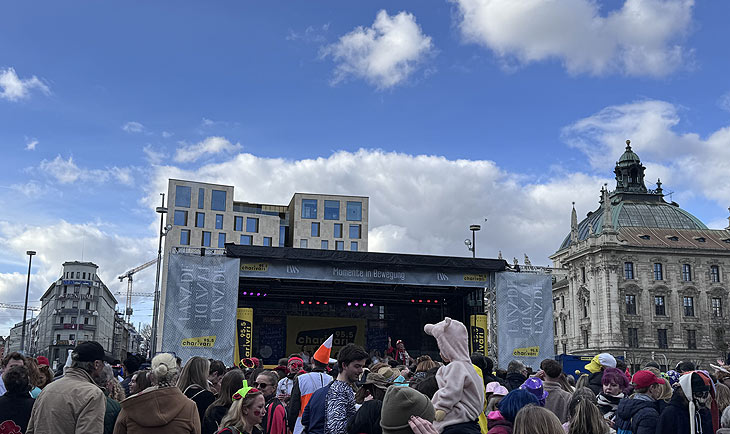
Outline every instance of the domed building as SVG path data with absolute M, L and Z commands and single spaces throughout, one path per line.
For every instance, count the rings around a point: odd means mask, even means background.
M 610 192 L 605 186 L 601 189 L 598 209 L 590 212 L 579 224 L 576 209 L 572 210 L 570 232 L 551 258 L 556 268 L 567 268 L 568 278 L 555 283 L 553 289 L 555 354 L 595 355 L 601 351 L 624 357 L 634 371 L 652 359 L 663 366 L 673 368 L 679 361 L 690 360 L 706 368 L 708 364 L 726 356 L 728 348 L 725 331 L 730 325 L 728 286 L 730 267 L 730 226 L 723 230 L 712 230 L 676 203 L 665 201 L 659 179 L 654 190 L 647 189 L 644 180 L 645 168 L 627 140 L 627 145 L 615 168 L 616 189 Z

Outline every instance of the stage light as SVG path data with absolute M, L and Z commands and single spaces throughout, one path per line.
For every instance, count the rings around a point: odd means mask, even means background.
M 350 302 L 347 303 L 348 306 L 352 306 L 352 303 Z
M 264 293 L 263 296 L 266 297 L 267 295 L 267 293 Z
M 375 305 L 372 303 L 371 302 L 369 306 L 372 307 Z
M 434 300 L 434 303 L 438 303 L 438 300 Z
M 309 301 L 308 304 L 311 305 L 312 303 L 312 301 Z
M 359 303 L 357 302 L 353 305 L 358 306 L 359 306 Z
M 244 290 L 243 295 L 247 295 L 247 291 L 245 291 Z
M 415 303 L 415 300 L 413 299 L 411 299 L 411 303 Z
M 425 302 L 430 303 L 431 303 L 431 300 L 429 299 Z
M 316 305 L 319 305 L 321 303 L 318 301 L 317 300 Z
M 256 294 L 256 296 L 260 296 L 262 294 L 260 292 Z
M 306 303 L 302 300 L 301 302 L 300 300 L 300 304 L 302 304 L 302 305 Z
M 421 303 L 424 301 L 421 299 L 419 299 L 418 302 Z

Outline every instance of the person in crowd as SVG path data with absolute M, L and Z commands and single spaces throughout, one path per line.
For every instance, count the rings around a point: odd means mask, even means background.
M 46 377 L 41 373 L 37 363 L 36 359 L 32 357 L 27 357 L 25 361 L 25 365 L 28 370 L 29 377 L 32 388 L 30 392 L 31 397 L 37 398 L 41 391 L 40 385 L 45 385 Z
M 3 379 L 6 389 L 6 393 L 0 397 L 0 432 L 7 433 L 25 433 L 27 429 L 33 406 L 35 401 L 29 394 L 31 387 L 27 368 L 22 365 L 16 365 L 4 370 L 2 374 Z
M 287 375 L 278 382 L 276 393 L 277 398 L 281 400 L 282 403 L 287 404 L 290 398 L 294 384 L 294 380 L 297 375 L 301 373 L 303 366 L 303 360 L 296 355 L 289 358 L 287 362 Z
M 608 434 L 611 430 L 607 422 L 603 417 L 594 402 L 594 397 L 593 392 L 586 388 L 589 394 L 578 394 L 574 396 L 569 404 L 569 412 L 571 416 L 568 427 L 567 434 Z
M 118 381 L 110 365 L 105 364 L 99 376 L 94 379 L 96 383 L 105 394 L 106 400 L 104 418 L 104 434 L 111 434 L 113 433 L 116 420 L 121 410 L 120 402 L 124 399 L 124 391 L 121 385 Z
M 54 375 L 50 368 L 48 357 L 40 356 L 36 358 L 38 367 L 40 373 L 43 378 L 37 386 L 42 390 L 50 383 L 54 380 Z
M 610 353 L 600 353 L 593 358 L 584 368 L 590 372 L 588 379 L 588 386 L 596 395 L 600 394 L 603 388 L 602 381 L 603 372 L 605 368 L 616 368 L 616 360 Z
M 369 360 L 371 364 L 376 364 L 381 362 L 385 359 L 384 358 L 380 350 L 376 349 L 374 349 L 370 351 L 369 356 L 370 354 L 370 358 Z
M 394 348 L 391 342 L 392 342 L 390 337 L 388 337 L 388 347 L 386 353 L 386 355 L 396 362 L 396 365 L 411 365 L 412 359 L 406 349 L 404 344 L 402 340 L 397 340 Z
M 427 372 L 426 377 L 415 385 L 414 388 L 425 395 L 431 400 L 439 387 L 436 375 L 440 367 L 437 367 Z
M 715 375 L 717 379 L 717 384 L 722 384 L 730 388 L 730 366 L 716 366 Z M 710 365 L 713 366 L 715 365 Z
M 158 353 L 152 360 L 149 375 L 152 386 L 144 391 L 125 399 L 121 404 L 121 411 L 117 418 L 114 429 L 114 434 L 201 434 L 201 428 L 199 416 L 195 402 L 188 399 L 176 385 L 178 381 L 180 371 L 174 355 L 169 353 Z
M 416 369 L 409 382 L 411 386 L 426 378 L 427 372 L 431 369 L 438 367 L 438 364 L 432 360 L 430 356 L 426 355 L 422 355 L 416 359 Z
M 524 364 L 517 360 L 512 360 L 508 365 L 506 377 L 506 386 L 509 391 L 517 389 L 527 380 L 527 370 Z
M 6 390 L 2 378 L 2 374 L 6 369 L 10 369 L 14 366 L 25 366 L 25 357 L 18 352 L 11 352 L 5 356 L 2 360 L 2 368 L 0 371 L 0 397 L 4 394 Z
M 730 388 L 725 385 L 726 384 L 720 383 L 715 384 L 716 392 L 716 400 L 718 407 L 719 414 L 723 414 L 726 408 L 730 407 Z
M 583 388 L 588 387 L 589 381 L 589 375 L 587 374 L 580 374 L 575 386 L 575 390 L 577 390 Z M 576 371 L 577 374 L 581 371 Z
M 139 357 L 130 353 L 127 353 L 127 358 L 123 361 L 124 375 L 124 379 L 121 384 L 127 397 L 136 392 L 132 392 L 130 389 L 130 385 L 133 376 L 140 368 L 142 361 Z
M 208 389 L 209 359 L 197 356 L 193 356 L 184 366 L 180 375 L 177 386 L 183 393 L 188 398 L 194 401 L 198 409 L 199 421 L 204 420 L 205 411 L 216 399 L 214 394 Z
M 221 428 L 217 434 L 262 434 L 261 430 L 257 427 L 266 415 L 265 402 L 264 396 L 258 389 L 250 387 L 245 381 L 242 387 L 232 396 L 232 403 L 230 408 L 221 421 Z
M 287 409 L 287 421 L 288 429 L 294 434 L 301 434 L 303 430 L 302 421 L 303 412 L 314 392 L 330 384 L 333 380 L 332 376 L 327 374 L 326 370 L 330 361 L 331 350 L 333 339 L 333 334 L 325 340 L 312 357 L 311 361 L 313 366 L 312 372 L 300 375 L 295 379 Z
M 671 400 L 659 417 L 656 432 L 664 434 L 685 434 L 714 433 L 719 424 L 716 402 L 711 402 L 712 380 L 704 373 L 700 371 L 685 372 L 680 378 L 680 387 L 676 388 Z
M 564 434 L 562 426 L 556 415 L 548 409 L 539 406 L 529 405 L 519 411 L 515 419 L 513 431 L 514 434 Z
M 208 389 L 212 391 L 216 396 L 220 393 L 221 385 L 221 381 L 226 372 L 226 368 L 224 363 L 222 361 L 210 359 L 209 361 L 210 363 L 208 379 Z
M 145 370 L 137 371 L 133 374 L 129 383 L 130 395 L 128 396 L 139 393 L 151 386 L 149 375 L 149 371 Z
M 279 376 L 280 380 L 286 377 L 289 372 L 288 365 L 288 358 L 284 357 L 285 358 L 280 358 L 278 362 L 278 366 L 275 367 L 274 370 Z
M 519 389 L 526 390 L 536 396 L 537 399 L 540 406 L 544 406 L 548 396 L 548 392 L 544 390 L 543 383 L 541 379 L 537 377 L 529 377 L 520 387 Z
M 659 417 L 659 413 L 656 401 L 662 394 L 662 384 L 664 384 L 665 380 L 656 376 L 653 372 L 646 370 L 638 370 L 631 379 L 634 386 L 634 394 L 620 400 L 614 421 L 614 426 L 616 430 L 630 431 L 634 434 L 650 434 L 656 431 Z
M 572 394 L 575 390 L 576 386 L 576 380 L 574 376 L 572 375 L 567 375 L 567 377 L 564 373 L 561 377 L 565 379 L 568 384 L 569 387 L 564 389 Z
M 507 394 L 501 401 L 498 406 L 498 411 L 491 411 L 488 417 L 489 434 L 512 434 L 514 422 L 519 411 L 524 407 L 530 405 L 538 405 L 538 399 L 531 393 L 525 390 L 519 389 L 515 389 Z
M 265 401 L 266 415 L 262 421 L 262 428 L 263 434 L 287 434 L 287 417 L 285 405 L 280 401 L 276 395 L 276 388 L 278 375 L 272 371 L 262 371 L 259 375 L 254 386 L 263 393 Z
M 543 382 L 543 388 L 548 394 L 545 401 L 545 407 L 556 415 L 562 424 L 568 421 L 568 405 L 571 398 L 571 394 L 564 390 L 560 383 L 560 377 L 563 372 L 559 362 L 553 359 L 546 359 L 541 362 L 540 368 L 542 372 Z
M 695 367 L 694 363 L 693 363 L 689 361 L 679 361 L 676 366 L 675 369 L 680 375 L 684 373 L 689 372 L 695 371 L 696 367 Z
M 728 406 L 721 414 L 722 415 L 720 425 L 721 423 L 721 428 L 716 431 L 716 434 L 730 434 L 730 411 Z
M 568 421 L 563 424 L 563 428 L 566 433 L 570 430 L 571 421 L 575 415 L 575 411 L 579 403 L 583 400 L 587 400 L 595 406 L 596 402 L 596 395 L 592 392 L 590 388 L 586 387 L 582 387 L 574 391 L 568 404 Z M 605 420 L 600 415 L 598 411 L 599 417 L 603 422 Z M 588 426 L 587 423 L 582 425 Z
M 628 386 L 628 382 L 623 372 L 616 368 L 605 368 L 602 378 L 602 383 L 603 387 L 601 392 L 597 396 L 597 406 L 604 418 L 608 421 L 610 426 L 614 426 L 615 416 L 618 406 L 619 401 L 625 397 L 623 392 Z
M 484 411 L 485 415 L 489 415 L 492 411 L 496 411 L 498 409 L 498 405 L 501 401 L 507 394 L 508 390 L 498 382 L 494 381 L 487 384 L 485 392 L 485 400 L 487 400 L 487 404 Z
M 347 425 L 347 434 L 382 434 L 380 424 L 382 405 L 388 385 L 384 377 L 376 373 L 371 373 L 358 391 L 355 396 L 356 403 L 361 405 L 354 417 L 350 419 Z
M 243 371 L 239 369 L 233 369 L 225 374 L 221 381 L 221 390 L 217 398 L 206 410 L 203 421 L 201 423 L 201 428 L 202 434 L 214 434 L 218 431 L 220 422 L 228 411 L 233 401 L 232 397 L 242 386 L 245 379 L 245 375 Z M 272 391 L 275 388 L 271 387 Z
M 383 399 L 382 408 L 380 416 L 380 427 L 383 434 L 414 434 L 417 430 L 419 434 L 438 434 L 432 423 L 435 417 L 435 410 L 431 401 L 426 396 L 411 388 L 407 387 L 388 387 Z M 414 430 L 414 422 L 418 424 Z

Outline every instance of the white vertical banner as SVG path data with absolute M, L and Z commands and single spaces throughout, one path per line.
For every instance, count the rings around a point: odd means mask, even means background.
M 518 360 L 537 371 L 541 361 L 547 358 L 554 358 L 552 288 L 551 276 L 544 274 L 505 272 L 498 272 L 496 280 L 496 311 L 498 362 L 499 367 L 505 369 L 511 360 Z
M 194 356 L 226 361 L 232 360 L 236 333 L 236 311 L 238 300 L 238 290 L 239 260 L 222 256 L 205 256 L 171 253 L 169 257 L 162 343 L 162 352 L 173 352 L 185 361 Z

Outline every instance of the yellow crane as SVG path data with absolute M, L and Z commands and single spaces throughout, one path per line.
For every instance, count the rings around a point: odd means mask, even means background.
M 128 282 L 126 298 L 125 321 L 128 323 L 133 312 L 132 306 L 131 299 L 134 294 L 132 290 L 133 284 L 133 275 L 157 263 L 157 258 L 130 270 L 117 277 L 121 283 L 126 278 Z

